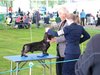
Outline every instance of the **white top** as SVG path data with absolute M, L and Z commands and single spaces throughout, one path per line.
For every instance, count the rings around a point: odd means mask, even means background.
M 71 19 L 67 19 L 68 26 L 70 26 L 73 22 L 73 20 Z M 63 28 L 62 30 L 60 30 L 57 32 L 59 36 L 64 34 Z

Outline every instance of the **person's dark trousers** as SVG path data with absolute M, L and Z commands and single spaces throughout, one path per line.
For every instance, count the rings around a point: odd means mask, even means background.
M 62 75 L 62 70 L 63 62 L 61 64 L 60 61 L 65 61 L 64 60 L 64 57 L 60 57 L 58 43 L 57 45 L 57 49 L 56 47 L 57 50 L 57 54 L 58 58 L 56 60 L 57 64 L 56 62 L 56 75 Z
M 59 63 L 56 63 L 56 75 L 62 75 L 62 70 L 63 62 L 61 63 L 60 64 L 59 61 L 63 61 L 65 59 L 62 57 L 58 58 L 57 57 L 56 62 L 57 62 Z
M 18 25 L 19 30 L 20 29 L 23 29 L 24 27 L 22 22 L 21 21 Z
M 20 23 L 19 22 L 15 22 L 15 25 L 19 25 Z
M 38 21 L 36 21 L 36 25 L 38 29 L 40 25 Z
M 36 17 L 36 27 L 39 28 L 40 24 L 38 19 Z
M 24 23 L 24 27 L 27 29 L 30 28 L 30 24 L 28 23 Z
M 100 18 L 98 18 L 96 26 L 100 25 Z
M 84 26 L 85 26 L 84 19 L 85 18 L 81 18 L 81 25 Z
M 71 62 L 67 62 L 63 63 L 62 74 L 63 75 L 75 75 L 75 63 L 78 61 L 69 61 Z M 64 62 L 65 61 L 71 60 L 78 59 L 80 54 L 65 54 Z
M 44 17 L 44 23 L 46 24 L 50 24 L 49 21 L 49 17 Z
M 36 23 L 35 17 L 33 17 L 32 20 L 32 24 Z
M 14 18 L 10 17 L 11 19 L 10 23 L 12 23 L 13 19 Z

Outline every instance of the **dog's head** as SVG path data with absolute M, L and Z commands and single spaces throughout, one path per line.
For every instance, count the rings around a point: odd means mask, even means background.
M 52 39 L 53 38 L 55 37 L 51 35 L 46 32 L 45 32 L 44 36 L 44 40 L 48 41 Z

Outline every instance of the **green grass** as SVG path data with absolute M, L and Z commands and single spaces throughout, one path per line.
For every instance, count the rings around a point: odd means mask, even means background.
M 3 58 L 4 56 L 15 55 L 20 55 L 23 44 L 30 42 L 31 42 L 31 36 L 30 29 L 13 29 L 10 27 L 3 26 L 3 24 L 1 24 L 0 27 L 0 72 L 2 72 L 10 70 L 10 61 L 7 60 Z M 42 27 L 38 29 L 33 26 L 31 32 L 32 30 L 32 41 L 39 41 L 43 39 L 44 34 L 45 30 L 44 32 L 44 27 Z M 34 74 L 35 75 L 41 75 L 43 74 L 42 69 L 43 69 L 41 65 L 37 65 L 33 67 L 32 70 L 32 75 Z M 52 46 L 49 48 L 48 53 L 55 55 L 56 55 L 56 44 L 54 43 L 50 45 Z M 88 28 L 86 29 L 90 34 L 92 36 L 99 33 L 100 35 L 100 30 L 94 29 L 90 29 Z M 29 75 L 29 69 L 26 69 L 21 71 L 20 70 L 19 75 Z M 82 50 L 84 50 L 86 46 L 86 43 L 89 41 L 84 42 L 81 46 L 80 44 Z M 53 65 L 53 75 L 55 75 L 55 64 L 51 64 Z M 4 73 L 6 74 L 0 74 L 1 75 L 9 75 L 9 73 Z M 27 64 L 22 68 L 28 67 L 28 64 Z M 47 70 L 47 74 L 45 75 L 49 75 L 48 69 Z M 35 60 L 34 64 L 38 64 Z M 52 61 L 55 62 L 55 60 Z M 15 63 L 12 64 L 15 65 Z M 15 71 L 14 74 L 15 75 Z

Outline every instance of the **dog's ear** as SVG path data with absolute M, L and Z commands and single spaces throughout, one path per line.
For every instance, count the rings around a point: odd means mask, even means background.
M 51 35 L 48 35 L 48 39 L 50 40 L 55 37 Z
M 45 31 L 44 38 L 46 40 L 50 40 L 55 37 L 51 35 L 46 32 Z

